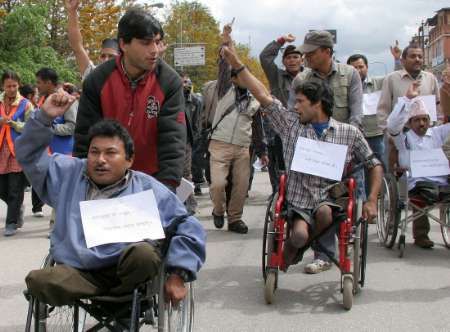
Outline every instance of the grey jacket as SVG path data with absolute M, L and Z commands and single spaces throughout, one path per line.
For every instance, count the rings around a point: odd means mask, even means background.
M 294 77 L 285 70 L 281 69 L 275 64 L 275 60 L 277 57 L 282 46 L 276 41 L 271 41 L 263 50 L 260 55 L 260 62 L 262 67 L 269 82 L 271 93 L 273 95 L 286 107 L 288 102 L 290 88 Z

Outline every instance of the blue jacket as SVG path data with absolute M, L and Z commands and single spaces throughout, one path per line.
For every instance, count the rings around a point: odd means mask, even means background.
M 72 154 L 74 142 L 74 138 L 73 135 L 64 136 L 54 135 L 53 138 L 52 142 L 50 144 L 50 148 L 52 153 Z M 62 116 L 55 118 L 53 122 L 55 124 L 64 124 L 65 122 L 64 118 L 65 117 Z
M 33 187 L 41 199 L 56 210 L 56 225 L 51 237 L 51 246 L 50 250 L 56 261 L 80 269 L 96 269 L 116 264 L 122 250 L 129 244 L 125 243 L 107 244 L 87 249 L 82 226 L 79 202 L 86 200 L 88 181 L 86 174 L 86 160 L 71 157 L 57 153 L 49 156 L 47 152 L 47 148 L 52 139 L 51 119 L 38 110 L 30 118 L 26 125 L 22 134 L 16 141 L 16 155 Z M 171 239 L 165 259 L 167 267 L 176 267 L 190 271 L 194 279 L 205 260 L 205 231 L 196 218 L 187 215 L 185 208 L 175 195 L 162 184 L 149 175 L 136 171 L 131 171 L 131 177 L 127 186 L 116 196 L 124 196 L 152 189 L 155 195 L 163 227 L 166 232 L 170 229 L 173 222 L 180 217 L 184 219 L 175 229 L 175 233 Z

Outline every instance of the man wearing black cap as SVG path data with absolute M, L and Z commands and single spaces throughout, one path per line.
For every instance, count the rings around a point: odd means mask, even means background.
M 333 118 L 341 122 L 352 124 L 359 128 L 362 120 L 362 100 L 363 96 L 361 79 L 356 69 L 349 65 L 338 63 L 333 60 L 333 36 L 327 31 L 312 31 L 307 33 L 304 39 L 304 44 L 298 47 L 299 51 L 304 54 L 307 67 L 303 72 L 299 73 L 293 81 L 292 88 L 288 105 L 293 105 L 295 102 L 295 95 L 294 91 L 296 87 L 305 82 L 309 81 L 321 83 L 326 81 L 333 92 L 334 106 L 332 112 Z M 315 251 L 313 262 L 305 266 L 305 272 L 310 273 L 318 273 L 327 270 L 332 267 L 328 257 L 323 252 Z M 330 252 L 335 252 L 335 232 L 331 230 L 320 238 L 320 244 Z
M 153 176 L 173 190 L 179 185 L 183 172 L 186 144 L 186 123 L 184 110 L 183 89 L 181 78 L 174 70 L 159 57 L 159 45 L 165 34 L 160 24 L 155 18 L 140 7 L 136 7 L 127 11 L 118 23 L 118 37 L 121 55 L 100 65 L 84 80 L 76 124 L 74 154 L 78 157 L 86 157 L 88 150 L 88 132 L 90 127 L 103 118 L 110 118 L 119 121 L 129 132 L 134 140 L 136 153 L 132 169 L 140 171 Z
M 296 75 L 303 70 L 303 65 L 302 54 L 298 51 L 294 45 L 288 45 L 284 50 L 282 57 L 282 63 L 286 69 L 281 69 L 274 63 L 279 53 L 285 43 L 291 43 L 295 41 L 296 37 L 289 33 L 269 43 L 260 54 L 260 61 L 269 83 L 272 95 L 282 102 L 283 106 L 287 107 L 290 88 L 293 80 Z M 264 131 L 266 136 L 269 161 L 269 174 L 273 193 L 278 192 L 279 170 L 284 168 L 284 162 L 282 156 L 282 145 L 280 139 L 267 123 L 267 119 L 263 119 Z
M 77 9 L 78 9 L 80 2 L 79 0 L 65 0 L 66 7 L 68 14 L 68 38 L 70 46 L 74 52 L 77 63 L 83 80 L 84 80 L 95 67 L 83 45 L 83 41 L 79 25 Z M 117 40 L 112 38 L 106 38 L 102 43 L 100 53 L 100 63 L 105 62 L 119 55 L 119 48 Z

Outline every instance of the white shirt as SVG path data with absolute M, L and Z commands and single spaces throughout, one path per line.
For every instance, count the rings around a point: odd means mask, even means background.
M 429 128 L 424 136 L 419 136 L 412 129 L 404 133 L 403 128 L 409 119 L 411 100 L 405 97 L 400 97 L 392 112 L 387 119 L 387 130 L 392 137 L 395 145 L 399 153 L 399 166 L 410 169 L 410 150 L 426 150 L 441 148 L 450 133 L 450 123 Z M 413 189 L 417 181 L 424 181 L 433 182 L 442 185 L 448 185 L 447 176 L 439 176 L 416 178 L 412 178 L 411 175 L 408 179 L 408 190 Z

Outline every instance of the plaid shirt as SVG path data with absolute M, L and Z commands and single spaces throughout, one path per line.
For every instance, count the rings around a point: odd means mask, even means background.
M 369 169 L 381 164 L 374 156 L 362 133 L 354 126 L 336 121 L 332 118 L 329 119 L 329 127 L 322 133 L 321 138 L 317 136 L 315 131 L 311 124 L 302 124 L 297 113 L 292 111 L 287 111 L 277 99 L 271 105 L 263 109 L 273 128 L 279 135 L 283 144 L 283 153 L 286 164 L 286 169 L 290 170 L 298 137 L 304 137 L 310 139 L 348 146 L 346 160 L 344 169 L 348 169 L 351 162 L 356 160 L 356 164 L 363 162 Z M 329 189 L 338 182 L 329 179 L 293 171 L 288 172 L 286 195 L 287 200 L 294 208 L 307 209 L 314 209 L 320 203 L 324 201 L 330 201 Z

